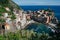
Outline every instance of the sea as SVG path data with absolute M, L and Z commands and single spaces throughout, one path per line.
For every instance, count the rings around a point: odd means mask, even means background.
M 28 5 L 30 6 L 19 6 L 25 11 L 29 11 L 27 10 L 35 11 L 43 9 L 48 9 L 49 8 L 53 10 L 55 14 L 55 16 L 56 16 L 59 21 L 60 19 L 60 6 L 50 6 L 52 5 L 48 6 L 49 5 L 45 6 L 46 5 L 42 6 L 44 5 L 37 6 L 37 5 L 32 6 Z
M 35 11 L 43 9 L 48 9 L 49 8 L 53 10 L 55 14 L 55 18 L 56 16 L 59 21 L 60 19 L 60 6 L 43 6 L 39 5 L 41 6 L 19 6 L 25 11 L 29 11 L 27 10 Z M 32 29 L 36 32 L 41 33 L 44 31 L 44 32 L 50 34 L 48 35 L 53 35 L 53 32 L 51 28 L 49 28 L 43 24 L 39 24 L 33 23 L 35 24 L 27 25 L 29 26 L 25 29 L 29 30 L 33 30 Z

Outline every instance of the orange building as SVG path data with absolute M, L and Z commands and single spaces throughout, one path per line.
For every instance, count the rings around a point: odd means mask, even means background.
M 50 22 L 50 18 L 51 17 L 47 16 L 47 20 L 46 23 L 48 24 Z
M 10 29 L 10 25 L 7 23 L 5 23 L 5 29 L 8 30 Z

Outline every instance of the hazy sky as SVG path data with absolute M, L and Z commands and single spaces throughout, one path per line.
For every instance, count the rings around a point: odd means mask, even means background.
M 12 0 L 15 2 L 19 5 L 60 5 L 60 0 Z

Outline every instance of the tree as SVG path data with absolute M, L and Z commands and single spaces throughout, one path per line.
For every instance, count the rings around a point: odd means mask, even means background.
M 11 0 L 0 0 L 0 5 L 4 6 L 10 3 L 8 2 Z

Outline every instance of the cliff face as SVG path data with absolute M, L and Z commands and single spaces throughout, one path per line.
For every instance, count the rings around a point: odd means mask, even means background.
M 0 6 L 5 7 L 9 7 L 11 9 L 15 8 L 20 9 L 20 7 L 15 3 L 11 0 L 0 0 Z
M 4 29 L 2 27 L 3 24 L 5 28 L 5 30 L 9 30 L 9 28 L 12 32 L 12 28 L 14 30 L 17 28 L 14 26 L 17 26 L 13 23 L 15 23 L 16 17 L 15 13 L 19 12 L 19 10 L 21 10 L 19 6 L 11 0 L 0 0 L 0 27 L 1 29 L 0 30 Z M 14 10 L 15 8 L 15 12 Z

